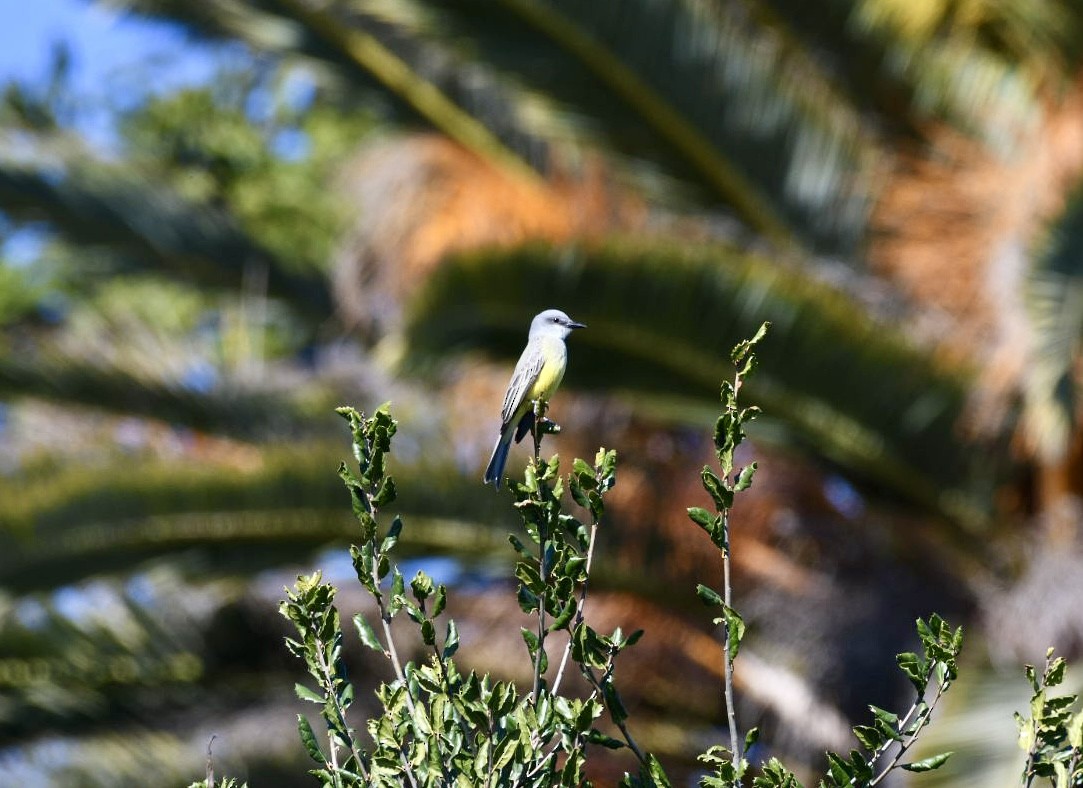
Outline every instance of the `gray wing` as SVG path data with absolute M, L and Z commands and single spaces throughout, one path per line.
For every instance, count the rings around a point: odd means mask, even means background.
M 502 432 L 510 424 L 516 412 L 521 406 L 527 393 L 537 379 L 543 366 L 544 356 L 539 347 L 528 345 L 518 361 L 504 398 L 502 410 Z

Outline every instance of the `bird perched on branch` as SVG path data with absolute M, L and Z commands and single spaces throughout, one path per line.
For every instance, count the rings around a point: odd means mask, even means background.
M 527 344 L 518 361 L 504 397 L 499 435 L 484 477 L 484 483 L 492 483 L 499 490 L 512 438 L 518 443 L 534 427 L 536 402 L 547 402 L 561 383 L 566 369 L 567 355 L 565 340 L 574 329 L 585 328 L 584 324 L 573 321 L 568 315 L 558 309 L 548 309 L 535 316 L 531 324 Z

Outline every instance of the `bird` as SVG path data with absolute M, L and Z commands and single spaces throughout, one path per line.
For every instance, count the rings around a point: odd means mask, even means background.
M 492 483 L 499 490 L 512 438 L 518 443 L 534 426 L 534 403 L 539 400 L 547 402 L 561 383 L 566 369 L 567 355 L 565 340 L 573 330 L 587 327 L 557 309 L 547 309 L 534 317 L 531 323 L 527 344 L 518 361 L 504 396 L 499 433 L 492 455 L 484 475 L 484 484 Z

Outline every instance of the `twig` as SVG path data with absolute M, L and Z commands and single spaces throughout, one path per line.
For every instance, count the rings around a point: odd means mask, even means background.
M 584 619 L 583 612 L 587 596 L 589 575 L 591 568 L 596 535 L 598 526 L 598 522 L 592 522 L 590 537 L 587 551 L 585 569 L 588 580 L 584 581 L 573 624 L 569 629 L 573 632 Z M 569 640 L 564 649 L 558 671 L 551 689 L 551 694 L 556 694 L 562 680 L 572 647 L 572 638 L 569 634 Z
M 735 766 L 737 761 L 742 757 L 742 753 L 738 750 L 739 742 L 735 711 L 735 702 L 733 688 L 733 661 L 731 657 L 731 636 L 728 621 L 723 621 L 724 636 L 724 689 L 727 712 L 727 718 L 731 747 L 731 751 Z M 729 514 L 728 509 L 723 512 L 723 527 L 725 534 L 726 549 L 723 554 L 724 586 L 724 603 L 727 610 L 732 609 L 731 601 L 732 597 L 730 569 L 729 530 Z
M 542 664 L 546 633 L 545 618 L 548 587 L 545 554 L 547 535 L 543 517 L 538 522 L 539 560 L 539 573 L 542 585 L 542 592 L 539 599 L 538 624 L 537 636 L 538 640 L 537 647 L 534 657 L 534 675 L 531 695 L 535 702 L 539 701 L 542 678 Z M 541 466 L 540 453 L 542 433 L 540 429 L 548 404 L 543 400 L 535 400 L 533 404 L 534 419 L 531 430 L 534 446 L 534 464 L 536 473 Z
M 933 710 L 950 684 L 949 680 L 938 685 L 938 689 L 931 703 L 925 706 L 921 711 L 917 711 L 923 704 L 924 695 L 917 700 L 899 723 L 899 730 L 902 731 L 909 723 L 911 717 L 917 710 L 916 727 L 906 741 L 899 743 L 899 748 L 890 761 L 869 784 L 870 787 L 878 785 L 897 764 L 917 739 L 917 733 L 928 724 Z M 875 757 L 873 761 L 885 752 L 887 748 Z M 930 667 L 930 677 L 932 669 Z
M 595 693 L 605 697 L 602 683 L 611 679 L 615 667 L 614 660 L 615 655 L 611 652 L 607 666 L 600 681 L 588 667 L 582 665 L 582 672 L 594 689 L 593 697 Z M 646 765 L 647 760 L 629 731 L 624 721 L 616 719 L 610 710 L 610 717 L 621 733 L 627 745 L 641 764 Z
M 739 738 L 736 720 L 735 701 L 733 686 L 733 661 L 731 655 L 731 635 L 728 619 L 723 622 L 724 634 L 724 688 L 731 753 L 735 769 L 743 755 L 739 748 Z M 730 551 L 729 506 L 722 511 L 722 523 L 725 547 L 723 554 L 723 599 L 726 611 L 732 610 L 732 597 Z M 736 399 L 743 382 L 739 373 L 734 376 L 733 406 L 736 410 Z
M 206 784 L 207 788 L 214 788 L 214 784 L 215 780 L 214 776 L 213 757 L 212 749 L 213 743 L 216 737 L 216 734 L 212 734 L 207 745 L 206 772 Z

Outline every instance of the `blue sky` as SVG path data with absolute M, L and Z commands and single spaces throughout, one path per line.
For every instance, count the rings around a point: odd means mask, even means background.
M 87 107 L 77 115 L 76 125 L 86 138 L 107 150 L 115 139 L 111 114 L 103 110 L 103 105 L 121 103 L 134 86 L 144 91 L 149 83 L 157 91 L 208 80 L 216 64 L 214 48 L 189 42 L 182 30 L 166 23 L 144 21 L 92 0 L 0 0 L 0 86 L 13 79 L 32 85 L 45 85 L 49 79 L 55 45 L 66 42 L 71 52 L 71 84 L 76 95 L 86 100 Z M 25 263 L 36 259 L 44 238 L 32 227 L 5 237 L 0 252 L 7 262 Z
M 43 84 L 48 78 L 54 47 L 58 42 L 67 42 L 72 54 L 72 83 L 76 93 L 91 100 L 123 100 L 117 93 L 126 90 L 124 75 L 134 66 L 156 60 L 153 67 L 156 87 L 160 89 L 207 80 L 214 66 L 213 49 L 188 41 L 182 31 L 166 23 L 145 21 L 125 14 L 107 5 L 89 0 L 1 0 L 0 5 L 0 84 L 14 78 L 33 84 Z M 88 118 L 91 135 L 107 134 L 106 129 L 96 128 L 94 118 Z
M 185 73 L 178 76 L 196 78 L 206 74 L 205 52 L 194 52 L 181 31 L 167 24 L 145 21 L 125 14 L 109 6 L 89 0 L 35 0 L 20 2 L 12 1 L 0 3 L 0 80 L 15 77 L 33 80 L 43 79 L 48 72 L 53 44 L 65 40 L 72 48 L 75 84 L 82 91 L 93 92 L 101 87 L 100 79 L 124 67 L 156 53 L 179 58 Z

